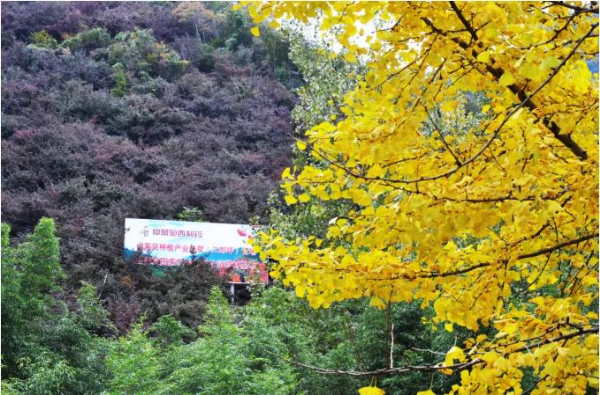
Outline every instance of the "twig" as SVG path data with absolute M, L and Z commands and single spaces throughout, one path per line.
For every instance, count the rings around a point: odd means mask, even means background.
M 455 160 L 455 162 L 457 166 L 461 166 L 462 164 L 460 160 L 450 147 L 446 141 L 444 136 L 441 130 L 431 115 L 427 107 L 421 102 L 422 107 L 424 108 L 433 126 L 437 131 L 443 144 L 450 153 Z
M 393 368 L 394 362 L 393 356 L 394 340 L 394 325 L 392 322 L 391 327 L 390 334 L 391 339 L 390 352 L 390 362 L 389 367 L 392 368 Z

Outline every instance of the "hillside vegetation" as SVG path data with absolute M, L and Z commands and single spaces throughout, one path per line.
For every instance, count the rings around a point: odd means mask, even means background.
M 244 12 L 233 12 L 228 4 L 214 3 L 6 3 L 2 8 L 2 219 L 19 235 L 30 231 L 42 216 L 56 220 L 57 236 L 61 238 L 62 265 L 66 274 L 65 289 L 72 294 L 85 281 L 98 287 L 119 330 L 124 331 L 143 314 L 151 321 L 169 312 L 192 326 L 198 325 L 208 284 L 218 284 L 219 280 L 210 273 L 192 273 L 157 279 L 142 267 L 127 268 L 122 258 L 124 218 L 182 219 L 232 223 L 265 222 L 268 194 L 277 186 L 282 169 L 290 163 L 292 124 L 290 114 L 296 99 L 291 90 L 301 82 L 295 67 L 288 59 L 288 42 L 274 31 L 257 38 L 250 33 L 250 22 Z

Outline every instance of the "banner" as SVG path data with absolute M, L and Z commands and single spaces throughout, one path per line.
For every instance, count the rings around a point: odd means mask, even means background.
M 258 282 L 256 281 L 268 282 L 268 276 L 265 265 L 254 252 L 248 241 L 252 239 L 254 227 L 247 225 L 155 220 L 126 218 L 125 223 L 125 232 L 124 253 L 127 260 L 138 264 L 155 265 L 163 267 L 176 266 L 187 264 L 196 259 L 203 258 L 215 268 L 220 275 L 235 283 Z

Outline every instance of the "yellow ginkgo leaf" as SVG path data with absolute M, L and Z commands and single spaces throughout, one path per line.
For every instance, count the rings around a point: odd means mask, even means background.
M 445 366 L 449 366 L 453 365 L 455 360 L 462 362 L 466 359 L 465 358 L 464 353 L 462 349 L 456 346 L 453 346 L 448 352 L 446 355 L 445 362 Z
M 286 195 L 284 198 L 285 202 L 289 205 L 292 205 L 297 203 L 297 199 L 292 195 Z
M 484 63 L 489 64 L 490 62 L 490 53 L 489 51 L 485 51 L 483 52 L 477 56 L 477 60 Z
M 385 391 L 380 388 L 376 387 L 368 386 L 370 387 L 363 387 L 358 390 L 359 394 L 362 395 L 384 395 Z
M 348 52 L 350 53 L 346 53 L 344 56 L 345 59 L 350 62 L 356 62 L 357 59 L 355 54 Z
M 309 201 L 310 200 L 310 196 L 308 194 L 304 193 L 300 195 L 299 194 L 298 198 L 300 202 L 304 203 Z
M 260 36 L 260 33 L 259 28 L 260 27 L 256 26 L 252 28 L 251 29 L 251 33 L 256 37 Z
M 516 80 L 512 73 L 509 72 L 509 71 L 505 71 L 499 80 L 499 84 L 502 86 L 508 86 L 516 82 Z
M 306 148 L 306 143 L 301 141 L 297 141 L 296 144 L 299 150 L 304 151 Z

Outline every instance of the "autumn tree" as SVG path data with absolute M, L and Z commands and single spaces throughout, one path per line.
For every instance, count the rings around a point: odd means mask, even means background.
M 344 371 L 310 367 L 322 373 L 369 377 L 413 372 L 453 374 L 461 379 L 451 394 L 526 393 L 583 394 L 598 387 L 598 76 L 587 65 L 598 57 L 598 7 L 595 2 L 458 3 L 454 2 L 268 2 L 249 3 L 248 10 L 256 23 L 289 18 L 315 26 L 340 43 L 347 60 L 364 62 L 368 70 L 355 89 L 346 94 L 340 109 L 345 118 L 321 123 L 306 132 L 306 141 L 298 144 L 319 162 L 327 162 L 326 168 L 311 165 L 283 172 L 287 204 L 300 204 L 312 200 L 351 200 L 356 207 L 343 217 L 331 218 L 325 239 L 316 236 L 295 239 L 273 232 L 262 235 L 262 256 L 276 261 L 271 275 L 294 287 L 315 309 L 351 298 L 370 297 L 372 305 L 384 309 L 393 303 L 416 301 L 436 311 L 430 326 L 452 332 L 456 326 L 476 332 L 475 337 L 459 339 L 436 364 L 414 366 L 391 363 L 373 371 Z M 382 393 L 375 387 L 365 387 L 361 393 Z M 421 394 L 434 394 L 434 388 L 424 388 Z

